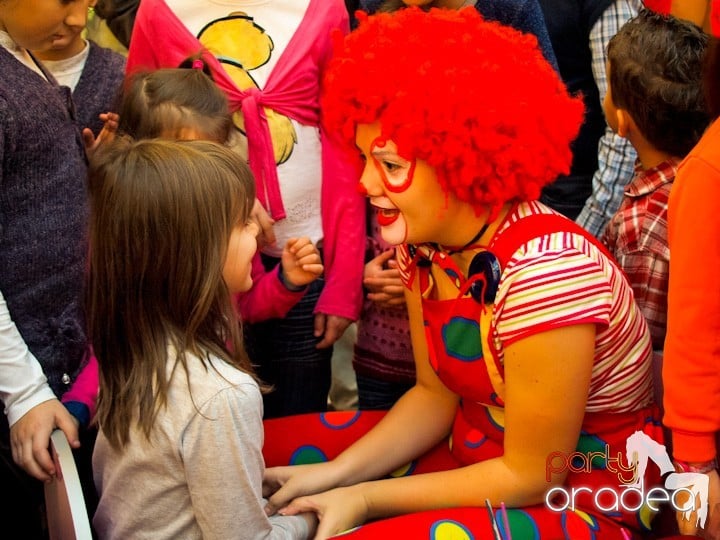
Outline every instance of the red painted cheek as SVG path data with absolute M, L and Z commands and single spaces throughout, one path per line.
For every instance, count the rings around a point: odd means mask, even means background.
M 358 194 L 364 197 L 368 197 L 368 192 L 365 186 L 360 182 L 356 185 L 356 190 Z
M 391 183 L 388 178 L 380 163 L 374 157 L 371 159 L 387 190 L 394 193 L 401 193 L 407 190 L 411 185 L 413 180 L 416 162 L 417 161 L 413 160 L 408 170 L 408 174 L 404 181 L 400 184 Z M 371 143 L 371 153 L 376 148 L 381 148 L 385 146 L 387 142 L 384 138 L 378 137 Z

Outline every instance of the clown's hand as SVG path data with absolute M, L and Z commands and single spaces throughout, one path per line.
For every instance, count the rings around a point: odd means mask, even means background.
M 278 511 L 283 515 L 294 515 L 305 512 L 313 512 L 317 515 L 319 522 L 315 540 L 324 540 L 358 526 L 366 521 L 368 513 L 368 507 L 360 485 L 338 488 L 319 494 L 302 497 L 295 499 L 287 506 Z

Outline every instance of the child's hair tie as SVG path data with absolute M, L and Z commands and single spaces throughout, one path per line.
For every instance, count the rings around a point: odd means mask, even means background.
M 203 60 L 199 58 L 193 60 L 191 68 L 196 69 L 203 71 L 205 66 Z

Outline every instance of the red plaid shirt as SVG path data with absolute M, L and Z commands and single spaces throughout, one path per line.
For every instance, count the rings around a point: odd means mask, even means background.
M 633 289 L 636 301 L 647 320 L 655 350 L 662 350 L 666 333 L 668 280 L 670 255 L 667 237 L 667 215 L 668 199 L 679 161 L 672 159 L 646 171 L 637 163 L 633 179 L 626 188 L 621 206 L 606 227 L 602 239 L 625 273 Z

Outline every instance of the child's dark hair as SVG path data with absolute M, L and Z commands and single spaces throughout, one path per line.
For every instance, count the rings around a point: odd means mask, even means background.
M 232 229 L 248 220 L 255 195 L 254 179 L 244 160 L 229 148 L 212 142 L 151 139 L 134 142 L 122 136 L 95 154 L 88 173 L 91 198 L 90 259 L 87 286 L 88 331 L 101 371 L 97 418 L 113 448 L 126 444 L 131 426 L 137 424 L 148 436 L 159 408 L 167 405 L 169 346 L 178 352 L 172 372 L 181 377 L 190 353 L 204 361 L 210 354 L 252 374 L 252 368 L 243 347 L 241 328 L 222 274 Z
M 119 110 L 119 131 L 136 139 L 161 137 L 178 139 L 201 138 L 221 143 L 227 142 L 232 128 L 232 119 L 226 96 L 214 83 L 208 69 L 200 58 L 190 58 L 179 68 L 164 68 L 147 72 L 139 72 L 130 77 L 123 90 Z M 202 136 L 194 137 L 185 136 L 189 129 Z
M 643 9 L 623 26 L 608 44 L 608 54 L 611 96 L 614 105 L 628 112 L 647 141 L 656 149 L 678 157 L 684 157 L 700 139 L 709 121 L 702 89 L 702 67 L 708 38 L 699 27 L 689 22 Z

